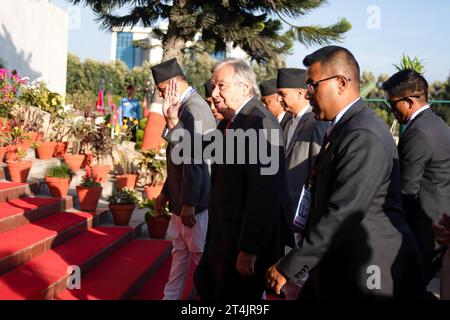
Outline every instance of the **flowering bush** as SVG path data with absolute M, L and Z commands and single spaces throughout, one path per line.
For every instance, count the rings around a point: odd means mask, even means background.
M 11 107 L 17 102 L 18 92 L 21 86 L 27 83 L 27 81 L 21 78 L 14 72 L 12 72 L 5 68 L 1 68 L 0 71 L 0 117 L 6 118 L 9 114 Z
M 44 82 L 35 83 L 32 84 L 32 85 L 25 87 L 21 95 L 21 99 L 23 103 L 40 108 L 42 110 L 51 114 L 60 115 L 64 110 L 64 98 L 60 95 L 49 90 L 46 86 Z

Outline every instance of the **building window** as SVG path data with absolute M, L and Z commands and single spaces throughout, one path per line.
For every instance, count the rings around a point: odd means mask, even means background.
M 131 70 L 135 65 L 135 51 L 133 45 L 133 33 L 129 32 L 118 32 L 117 35 L 116 60 L 122 60 Z

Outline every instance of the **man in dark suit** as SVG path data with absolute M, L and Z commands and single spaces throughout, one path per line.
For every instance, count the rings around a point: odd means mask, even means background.
M 212 78 L 212 96 L 216 107 L 228 121 L 224 134 L 224 155 L 225 163 L 214 163 L 212 171 L 212 184 L 210 197 L 208 230 L 204 253 L 194 273 L 194 283 L 202 300 L 221 300 L 225 299 L 246 300 L 261 299 L 265 288 L 264 275 L 266 269 L 284 254 L 284 245 L 293 243 L 289 225 L 293 217 L 289 216 L 286 175 L 281 129 L 277 121 L 258 99 L 259 91 L 254 72 L 244 60 L 230 59 L 221 62 L 215 66 Z M 258 146 L 271 149 L 271 162 L 276 164 L 277 169 L 272 172 L 265 172 L 269 165 L 259 157 L 253 162 L 248 159 L 258 153 Z M 254 133 L 258 134 L 251 144 L 251 138 L 236 143 L 237 138 Z M 235 160 L 242 156 L 245 161 L 239 163 Z M 265 130 L 267 134 L 265 139 L 261 134 Z
M 401 188 L 406 219 L 415 236 L 424 259 L 428 283 L 440 269 L 443 256 L 447 247 L 440 245 L 434 241 L 433 225 L 442 217 L 443 213 L 450 212 L 450 128 L 441 118 L 433 113 L 428 104 L 428 84 L 422 75 L 412 70 L 404 70 L 395 74 L 382 85 L 387 94 L 388 101 L 395 116 L 400 123 L 406 125 L 406 128 L 400 137 L 398 146 L 401 174 Z
M 403 216 L 400 189 L 400 171 L 396 146 L 385 123 L 366 107 L 360 97 L 359 65 L 352 54 L 346 49 L 338 46 L 327 46 L 306 57 L 303 62 L 308 67 L 307 74 L 308 94 L 313 111 L 320 121 L 333 121 L 304 190 L 299 221 L 306 224 L 303 242 L 275 265 L 269 269 L 266 276 L 267 284 L 278 292 L 288 279 L 297 283 L 309 274 L 298 298 L 315 299 L 356 298 L 361 299 L 403 297 L 422 297 L 424 289 L 423 282 L 423 267 L 414 238 Z
M 278 70 L 277 77 L 277 90 L 280 103 L 284 109 L 292 115 L 284 131 L 284 141 L 286 148 L 286 159 L 288 174 L 288 181 L 290 198 L 293 212 L 295 212 L 301 192 L 303 186 L 315 160 L 320 150 L 323 139 L 327 129 L 329 126 L 329 122 L 316 120 L 308 99 L 306 97 L 307 92 L 306 85 L 306 70 L 294 68 L 284 68 Z
M 182 295 L 189 272 L 191 260 L 197 265 L 203 251 L 208 221 L 208 204 L 210 188 L 210 175 L 207 163 L 201 159 L 202 155 L 196 155 L 191 147 L 191 153 L 183 155 L 183 162 L 174 159 L 178 154 L 174 149 L 181 141 L 179 133 L 181 133 L 182 139 L 189 138 L 193 141 L 198 137 L 202 136 L 209 130 L 215 129 L 215 121 L 210 109 L 204 99 L 188 84 L 180 67 L 175 58 L 156 65 L 151 68 L 157 89 L 164 100 L 163 105 L 163 112 L 166 122 L 166 127 L 163 133 L 163 138 L 169 143 L 166 151 L 168 175 L 161 193 L 156 200 L 156 209 L 160 212 L 168 200 L 170 209 L 173 214 L 168 229 L 168 236 L 173 239 L 172 264 L 168 282 L 164 290 L 164 300 L 179 300 Z
M 284 131 L 286 126 L 289 121 L 293 116 L 289 112 L 285 112 L 279 101 L 276 84 L 276 79 L 270 79 L 260 83 L 261 100 L 267 108 L 278 121 L 284 133 Z

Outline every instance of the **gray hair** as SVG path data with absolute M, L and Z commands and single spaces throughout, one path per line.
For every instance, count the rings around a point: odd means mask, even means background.
M 213 73 L 219 69 L 226 65 L 230 65 L 234 70 L 235 78 L 234 76 L 235 81 L 245 81 L 250 83 L 252 88 L 250 94 L 256 98 L 260 98 L 260 91 L 259 87 L 257 83 L 256 76 L 252 68 L 249 66 L 247 62 L 242 59 L 230 58 L 219 62 L 214 65 L 212 71 Z

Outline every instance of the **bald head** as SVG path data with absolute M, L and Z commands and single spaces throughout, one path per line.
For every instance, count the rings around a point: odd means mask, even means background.
M 345 48 L 337 46 L 326 46 L 305 57 L 303 61 L 303 64 L 308 67 L 316 63 L 320 63 L 322 70 L 329 74 L 335 75 L 339 74 L 347 77 L 351 79 L 351 84 L 359 93 L 360 85 L 360 68 L 358 63 L 352 53 Z

